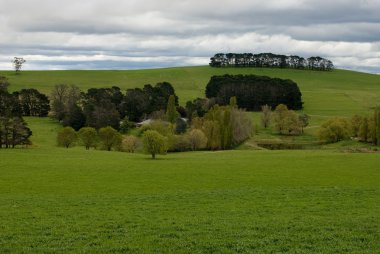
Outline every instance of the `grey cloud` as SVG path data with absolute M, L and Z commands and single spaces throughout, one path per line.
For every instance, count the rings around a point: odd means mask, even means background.
M 162 67 L 191 64 L 207 64 L 207 58 L 218 51 L 255 52 L 271 52 L 284 54 L 317 55 L 334 58 L 341 57 L 359 57 L 369 59 L 380 56 L 380 32 L 378 32 L 380 25 L 380 0 L 284 0 L 280 1 L 270 0 L 265 1 L 253 0 L 184 0 L 180 1 L 170 0 L 83 0 L 79 1 L 71 0 L 60 1 L 56 0 L 0 0 L 0 55 L 0 67 L 7 66 L 4 59 L 17 55 L 24 55 L 30 57 L 29 68 L 98 68 L 133 68 Z M 338 62 L 340 66 L 350 68 L 362 67 L 372 71 L 380 68 L 373 65 L 374 60 L 368 61 L 361 59 L 356 63 Z M 134 57 L 157 57 L 150 63 L 130 60 Z M 78 59 L 70 62 L 69 57 Z M 165 61 L 164 56 L 173 59 Z M 108 59 L 100 61 L 96 57 Z M 80 62 L 80 58 L 90 60 Z M 206 59 L 202 63 L 199 58 Z M 121 60 L 116 57 L 126 58 Z

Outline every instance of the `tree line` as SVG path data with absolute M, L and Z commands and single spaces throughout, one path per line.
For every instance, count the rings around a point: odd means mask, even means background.
M 99 129 L 103 127 L 110 126 L 117 130 L 126 127 L 122 125 L 129 125 L 130 121 L 137 122 L 146 118 L 153 113 L 159 111 L 164 111 L 170 96 L 173 95 L 175 99 L 175 104 L 178 105 L 178 98 L 171 84 L 167 82 L 158 83 L 154 86 L 150 85 L 145 85 L 143 89 L 138 88 L 132 89 L 128 89 L 124 95 L 120 88 L 116 86 L 109 88 L 92 88 L 85 92 L 81 92 L 77 86 L 59 85 L 55 86 L 51 94 L 52 104 L 51 116 L 61 122 L 66 126 L 72 126 L 76 131 L 85 126 L 92 127 Z
M 237 53 L 218 53 L 211 57 L 209 66 L 214 67 L 258 67 L 281 68 L 304 69 L 314 70 L 329 71 L 334 69 L 334 65 L 330 60 L 317 56 L 310 57 L 306 59 L 305 58 L 293 55 L 292 56 L 280 55 L 269 53 L 262 53 L 258 54 L 246 53 L 241 54 Z
M 267 76 L 247 75 L 225 75 L 221 76 L 212 76 L 206 87 L 206 98 L 215 98 L 216 102 L 221 105 L 226 105 L 231 97 L 237 97 L 237 104 L 240 108 L 244 108 L 251 111 L 259 111 L 263 105 L 268 105 L 273 108 L 280 104 L 285 104 L 289 109 L 298 110 L 303 108 L 302 95 L 297 84 L 293 80 L 265 77 Z

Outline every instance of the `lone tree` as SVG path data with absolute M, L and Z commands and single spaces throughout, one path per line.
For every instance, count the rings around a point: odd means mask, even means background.
M 168 148 L 167 143 L 167 138 L 156 131 L 152 130 L 148 130 L 144 132 L 143 139 L 144 149 L 152 156 L 152 160 L 156 158 L 156 154 L 164 154 L 166 153 Z
M 17 73 L 20 73 L 22 66 L 26 61 L 24 58 L 20 57 L 14 57 L 14 60 L 12 61 L 17 75 Z
M 262 109 L 261 119 L 261 123 L 262 125 L 265 129 L 269 127 L 271 119 L 271 107 L 267 105 L 265 105 L 261 107 Z
M 72 145 L 74 144 L 74 143 L 77 139 L 77 134 L 73 128 L 71 127 L 66 127 L 64 128 L 58 132 L 57 141 L 59 146 L 62 146 L 68 148 Z
M 99 130 L 99 137 L 104 147 L 107 151 L 111 151 L 112 148 L 116 148 L 120 146 L 122 141 L 122 135 L 116 130 L 110 126 L 106 126 L 108 127 L 104 127 Z
M 88 127 L 84 127 L 79 130 L 78 135 L 84 146 L 85 146 L 86 150 L 89 150 L 91 146 L 92 147 L 95 147 L 97 141 L 98 135 L 95 129 L 96 128 Z

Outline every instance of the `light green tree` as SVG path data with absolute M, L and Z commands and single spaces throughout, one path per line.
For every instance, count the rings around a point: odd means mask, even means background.
M 98 139 L 98 135 L 95 129 L 96 128 L 88 127 L 82 127 L 78 132 L 78 134 L 79 138 L 87 150 L 91 149 L 89 148 L 91 147 L 95 147 Z
M 168 145 L 167 138 L 156 131 L 152 130 L 148 130 L 144 132 L 143 136 L 143 140 L 144 148 L 147 153 L 151 154 L 153 160 L 156 158 L 156 154 L 166 154 L 166 153 L 168 149 Z
M 107 151 L 111 151 L 112 148 L 117 149 L 120 147 L 122 141 L 122 137 L 120 133 L 116 130 L 113 128 L 109 126 L 108 126 L 100 129 L 99 130 L 99 135 L 98 133 L 101 142 L 103 146 Z
M 77 134 L 73 128 L 71 127 L 65 127 L 58 132 L 57 139 L 58 145 L 61 146 L 68 148 L 74 144 L 77 139 Z
M 302 132 L 302 128 L 303 124 L 296 112 L 292 110 L 288 110 L 287 106 L 283 104 L 279 104 L 276 108 L 274 114 L 274 121 L 276 132 L 277 130 L 280 134 L 289 135 L 300 135 Z
M 318 136 L 321 141 L 329 142 L 331 143 L 349 139 L 350 135 L 350 125 L 348 121 L 346 119 L 342 118 L 332 118 L 334 119 L 329 119 L 329 120 L 322 124 L 318 132 Z

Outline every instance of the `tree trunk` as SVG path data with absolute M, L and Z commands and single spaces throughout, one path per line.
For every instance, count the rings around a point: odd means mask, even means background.
M 155 159 L 155 153 L 152 153 L 152 159 Z

